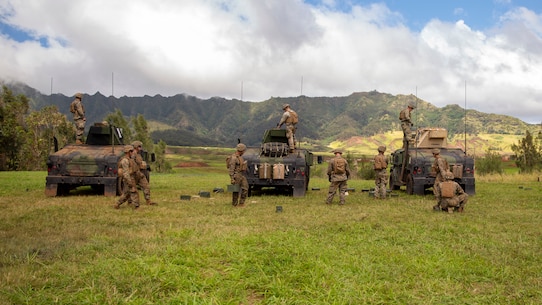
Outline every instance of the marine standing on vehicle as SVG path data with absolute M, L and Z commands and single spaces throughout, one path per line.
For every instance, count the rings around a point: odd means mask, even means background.
M 82 103 L 82 93 L 75 93 L 75 99 L 71 102 L 70 107 L 70 111 L 73 115 L 73 119 L 75 123 L 76 131 L 76 144 L 83 144 L 83 140 L 82 142 L 85 126 L 86 120 L 84 107 Z
M 378 153 L 374 159 L 375 180 L 375 184 L 374 197 L 377 199 L 386 199 L 387 193 L 386 186 L 388 182 L 388 178 L 387 169 L 388 163 L 383 153 L 386 151 L 386 146 L 378 146 Z
M 247 168 L 247 163 L 242 156 L 246 150 L 246 145 L 239 143 L 236 147 L 235 153 L 231 155 L 227 158 L 227 166 L 229 171 L 230 181 L 232 185 L 237 187 L 240 189 L 232 192 L 232 206 L 244 207 L 245 202 L 248 195 L 248 183 L 247 179 L 245 175 Z
M 122 193 L 115 206 L 114 207 L 118 210 L 122 204 L 130 199 L 130 203 L 133 204 L 135 209 L 139 209 L 139 195 L 137 191 L 136 180 L 136 176 L 139 171 L 136 163 L 131 157 L 134 152 L 134 149 L 132 145 L 125 145 L 124 150 L 125 154 L 119 162 L 118 171 L 118 175 L 122 177 L 123 189 Z
M 286 126 L 286 134 L 288 139 L 289 149 L 290 153 L 294 152 L 295 148 L 295 134 L 297 127 L 298 120 L 298 116 L 296 112 L 290 108 L 290 104 L 284 104 L 282 108 L 283 108 L 284 112 L 279 123 L 277 124 L 277 128 L 280 128 L 284 123 Z
M 327 171 L 327 176 L 328 174 L 330 184 L 326 200 L 326 204 L 331 204 L 338 188 L 339 191 L 339 205 L 344 205 L 346 197 L 347 185 L 347 181 L 350 175 L 350 171 L 349 166 L 347 160 L 342 157 L 342 151 L 338 149 L 334 150 L 335 157 L 330 160 Z
M 155 205 L 156 203 L 151 200 L 150 190 L 150 186 L 148 181 L 145 175 L 142 171 L 147 170 L 147 163 L 143 159 L 140 152 L 142 151 L 142 141 L 135 141 L 131 143 L 134 148 L 134 151 L 131 157 L 135 162 L 139 169 L 136 174 L 136 185 L 140 186 L 143 191 L 147 206 L 148 205 Z
M 403 148 L 407 148 L 405 146 L 408 141 L 409 145 L 414 145 L 414 139 L 413 139 L 411 127 L 413 126 L 411 118 L 411 111 L 416 108 L 414 103 L 410 102 L 407 107 L 400 112 L 399 119 L 401 122 L 401 127 L 403 131 L 404 136 L 403 143 Z

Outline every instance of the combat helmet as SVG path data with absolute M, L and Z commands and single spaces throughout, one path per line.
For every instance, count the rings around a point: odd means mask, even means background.
M 75 95 L 75 99 L 76 98 L 82 99 L 82 93 L 76 93 Z
M 386 146 L 382 146 L 384 145 L 378 147 L 378 152 L 385 152 L 386 150 Z
M 440 149 L 437 148 L 433 148 L 435 149 L 431 149 L 433 150 L 431 151 L 433 155 L 434 155 L 440 154 Z
M 334 150 L 333 151 L 334 154 L 338 153 L 342 155 L 342 153 L 343 153 L 341 149 L 338 148 Z
M 290 105 L 288 104 L 283 104 L 282 107 L 283 111 L 284 110 L 288 107 L 290 107 Z
M 414 102 L 409 102 L 408 104 L 408 108 L 409 107 L 413 109 L 416 109 L 416 106 Z
M 448 180 L 453 180 L 454 178 L 454 176 L 452 172 L 450 171 L 446 171 L 445 175 L 444 176 L 445 179 Z
M 134 147 L 131 145 L 125 145 L 124 148 L 124 152 L 127 153 L 134 150 Z
M 140 141 L 136 141 L 138 140 L 134 141 L 130 144 L 134 147 L 134 149 L 137 147 L 142 147 L 142 142 Z
M 246 149 L 246 145 L 241 143 L 239 143 L 238 145 L 237 143 L 236 150 L 239 152 L 244 152 Z

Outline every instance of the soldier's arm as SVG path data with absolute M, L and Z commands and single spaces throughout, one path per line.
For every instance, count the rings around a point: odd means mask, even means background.
M 280 127 L 285 123 L 289 116 L 289 112 L 284 112 L 284 114 L 283 114 L 279 123 L 277 126 L 278 127 Z
M 229 160 L 229 173 L 230 179 L 232 182 L 233 183 L 234 178 L 235 170 L 237 163 L 237 159 L 239 159 L 235 156 Z
M 76 112 L 77 112 L 79 116 L 84 117 L 84 115 L 85 115 L 83 106 L 80 101 L 78 104 L 77 102 L 76 108 Z
M 457 183 L 455 183 L 456 185 L 456 194 L 460 195 L 465 193 L 462 187 Z
M 123 171 L 123 177 L 127 183 L 129 187 L 135 186 L 134 185 L 134 183 L 130 174 L 130 167 L 128 159 L 124 158 L 121 162 L 121 164 Z
M 442 158 L 438 158 L 438 169 L 442 177 L 445 177 L 446 173 L 446 170 L 443 158 L 441 157 Z

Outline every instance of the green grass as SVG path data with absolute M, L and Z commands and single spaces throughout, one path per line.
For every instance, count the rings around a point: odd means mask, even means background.
M 218 165 L 205 168 L 176 168 L 175 174 L 152 174 L 151 179 L 152 195 L 158 206 L 143 206 L 136 212 L 126 205 L 118 211 L 112 208 L 116 198 L 91 195 L 85 188 L 65 197 L 44 197 L 45 172 L 0 172 L 0 242 L 0 304 L 542 304 L 542 209 L 540 204 L 541 186 L 537 176 L 485 176 L 478 179 L 476 196 L 470 197 L 465 214 L 432 213 L 432 196 L 406 196 L 402 190 L 388 200 L 376 201 L 360 190 L 374 186 L 372 181 L 352 180 L 348 185 L 356 190 L 348 196 L 346 206 L 324 205 L 328 182 L 322 178 L 313 178 L 306 198 L 295 198 L 266 195 L 250 197 L 246 208 L 231 208 L 229 193 L 212 194 L 210 198 L 179 199 L 179 195 L 197 195 L 200 190 L 210 191 L 215 187 L 225 187 L 229 181 L 222 157 L 211 155 L 209 162 Z M 283 213 L 275 213 L 277 204 L 283 207 Z

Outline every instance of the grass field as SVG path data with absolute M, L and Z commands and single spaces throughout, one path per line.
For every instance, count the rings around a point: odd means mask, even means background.
M 80 189 L 69 196 L 49 198 L 44 196 L 45 172 L 0 172 L 0 304 L 542 304 L 542 229 L 541 186 L 537 176 L 504 175 L 478 177 L 476 195 L 471 197 L 464 214 L 432 213 L 432 196 L 407 196 L 402 190 L 388 200 L 376 201 L 360 190 L 374 186 L 372 181 L 352 180 L 348 185 L 356 190 L 348 195 L 346 206 L 324 205 L 328 182 L 322 178 L 313 178 L 306 198 L 296 198 L 267 195 L 250 197 L 246 208 L 232 208 L 229 193 L 212 193 L 211 198 L 196 198 L 198 192 L 226 186 L 228 180 L 223 158 L 210 153 L 207 167 L 176 167 L 174 174 L 151 174 L 152 195 L 158 206 L 143 206 L 137 212 L 126 206 L 118 210 L 112 209 L 115 198 L 91 195 L 88 189 Z M 193 158 L 174 157 L 175 164 L 198 161 Z M 192 195 L 192 200 L 180 200 L 180 195 Z M 283 207 L 283 213 L 275 212 L 278 205 Z

